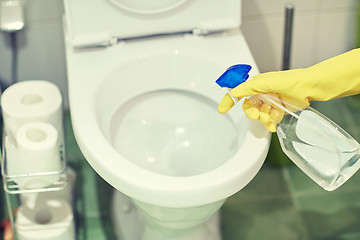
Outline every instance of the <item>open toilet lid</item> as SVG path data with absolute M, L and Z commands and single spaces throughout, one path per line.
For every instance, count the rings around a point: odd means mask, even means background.
M 211 32 L 239 27 L 241 22 L 240 18 L 241 12 L 241 0 L 134 0 L 65 0 L 65 14 L 68 33 L 72 44 L 75 47 L 103 45 L 109 45 L 112 39 L 122 39 L 161 34 L 184 32 L 190 31 Z
M 182 4 L 188 1 L 189 0 L 154 0 L 150 1 L 134 0 L 108 0 L 111 2 L 121 9 L 131 13 L 140 14 L 155 14 L 167 12 L 178 7 Z

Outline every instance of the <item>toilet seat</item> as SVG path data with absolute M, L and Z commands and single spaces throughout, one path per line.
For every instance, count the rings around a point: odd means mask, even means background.
M 174 9 L 178 8 L 178 7 L 190 0 L 163 0 L 159 1 L 154 6 L 154 1 L 152 2 L 145 2 L 140 0 L 136 1 L 132 0 L 108 0 L 110 1 L 118 7 L 125 11 L 137 14 L 157 14 L 167 12 Z
M 191 176 L 169 176 L 149 171 L 125 159 L 109 142 L 109 126 L 111 119 L 119 105 L 138 95 L 161 89 L 178 89 L 191 91 L 207 97 L 216 104 L 224 94 L 223 90 L 218 88 L 213 81 L 229 66 L 238 63 L 245 63 L 256 66 L 241 32 L 236 30 L 225 34 L 214 34 L 207 36 L 198 36 L 191 34 L 155 37 L 147 39 L 127 41 L 105 49 L 77 49 L 72 46 L 71 39 L 67 38 L 66 48 L 71 115 L 75 136 L 84 155 L 93 168 L 109 183 L 114 187 L 132 198 L 152 204 L 169 207 L 192 207 L 223 200 L 243 188 L 256 174 L 262 165 L 268 150 L 270 135 L 261 124 L 248 120 L 240 109 L 233 109 L 229 115 L 234 123 L 240 124 L 239 128 L 249 126 L 250 131 L 239 131 L 243 140 L 241 147 L 233 157 L 218 167 L 207 172 Z M 160 80 L 132 86 L 130 91 L 125 89 L 119 98 L 119 89 L 114 87 L 118 76 L 132 65 L 140 62 L 145 59 L 145 63 L 151 64 L 159 59 L 166 59 L 165 63 L 169 63 L 171 67 L 181 63 L 184 69 L 190 69 L 194 65 L 204 69 L 197 71 L 193 69 L 196 76 L 195 81 L 181 82 L 165 82 Z M 249 73 L 253 75 L 259 72 L 256 68 Z M 142 70 L 152 72 L 151 68 L 145 70 L 140 68 L 138 72 Z M 124 86 L 134 84 L 134 82 L 127 82 Z M 143 63 L 142 67 L 149 65 Z M 176 61 L 171 66 L 171 61 Z
M 65 0 L 64 2 L 68 32 L 68 37 L 71 45 L 78 48 L 93 46 L 105 46 L 112 45 L 119 40 L 132 38 L 157 35 L 162 34 L 170 34 L 196 31 L 202 33 L 216 32 L 239 27 L 241 22 L 240 17 L 241 9 L 240 0 L 154 0 L 150 1 L 138 0 L 93 0 L 90 2 L 86 0 Z

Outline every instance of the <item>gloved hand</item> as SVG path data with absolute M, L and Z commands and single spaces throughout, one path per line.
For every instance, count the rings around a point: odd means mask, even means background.
M 334 57 L 308 68 L 265 73 L 254 76 L 252 80 L 246 81 L 235 88 L 231 90 L 231 95 L 240 99 L 249 96 L 254 96 L 261 93 L 273 93 L 279 100 L 279 102 L 296 102 L 295 105 L 304 108 L 310 104 L 310 101 L 325 101 L 341 97 L 353 95 L 360 93 L 360 49 L 356 49 L 335 57 Z M 283 111 L 274 111 L 274 107 L 264 103 L 261 99 L 252 97 L 245 100 L 243 104 L 243 108 L 245 113 L 250 119 L 259 120 L 264 123 L 268 130 L 274 132 L 276 131 L 276 124 L 282 119 Z M 218 109 L 219 113 L 226 113 L 235 104 L 228 93 L 220 102 Z

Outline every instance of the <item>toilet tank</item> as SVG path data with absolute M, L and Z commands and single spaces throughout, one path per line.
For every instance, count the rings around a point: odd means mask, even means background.
M 153 35 L 177 33 L 194 31 L 200 33 L 205 33 L 225 30 L 239 27 L 241 23 L 241 0 L 90 0 L 64 0 L 65 6 L 65 17 L 68 37 L 74 47 L 79 47 L 89 45 L 95 45 L 100 43 L 109 44 L 116 39 L 121 39 L 134 38 Z

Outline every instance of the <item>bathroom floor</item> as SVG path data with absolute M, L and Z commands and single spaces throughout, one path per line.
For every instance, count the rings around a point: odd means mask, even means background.
M 327 192 L 319 187 L 294 165 L 290 164 L 280 167 L 268 163 L 283 159 L 287 160 L 285 156 L 276 151 L 271 151 L 265 164 L 252 182 L 241 191 L 228 199 L 222 209 L 222 227 L 223 240 L 298 240 L 360 240 L 360 173 L 355 174 L 350 180 L 337 190 L 333 192 Z M 69 113 L 66 113 L 66 135 L 67 157 L 69 165 L 77 171 L 77 180 L 75 188 L 76 196 L 75 206 L 78 240 L 105 240 L 114 239 L 110 218 L 110 203 L 112 188 L 97 175 L 88 164 L 79 150 L 73 135 L 70 120 Z M 360 141 L 360 127 L 358 123 L 360 119 L 360 97 L 351 97 L 324 103 L 318 103 L 313 106 L 333 120 Z M 2 221 L 5 216 L 6 208 L 2 192 L 0 197 L 0 216 Z M 2 240 L 2 229 L 0 232 Z

